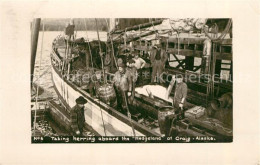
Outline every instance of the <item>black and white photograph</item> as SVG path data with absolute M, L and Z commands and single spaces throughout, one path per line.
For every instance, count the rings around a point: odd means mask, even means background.
M 0 4 L 0 159 L 0 165 L 26 165 L 30 164 L 51 165 L 77 165 L 183 165 L 260 165 L 260 159 L 260 104 L 259 100 L 260 94 L 260 4 L 259 0 L 229 0 L 225 1 L 207 0 L 130 0 L 123 0 L 37 1 L 10 1 L 2 0 Z
M 32 143 L 188 143 L 196 143 L 233 142 L 233 50 L 232 33 L 233 23 L 231 18 L 96 18 L 34 18 L 31 22 L 31 127 Z

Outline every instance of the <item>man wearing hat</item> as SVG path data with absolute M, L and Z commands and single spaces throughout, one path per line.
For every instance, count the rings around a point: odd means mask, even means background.
M 177 74 L 176 77 L 176 81 L 177 81 L 175 89 L 174 100 L 173 98 L 174 107 L 179 108 L 177 109 L 183 110 L 184 105 L 186 100 L 188 88 L 187 89 L 187 85 L 184 81 L 183 83 L 183 76 L 179 74 Z
M 76 105 L 71 109 L 70 116 L 71 124 L 71 128 L 73 132 L 73 134 L 78 135 L 82 135 L 85 121 L 84 110 L 84 104 L 88 103 L 87 102 L 87 101 L 84 97 L 80 96 L 80 97 L 76 99 Z
M 126 111 L 127 106 L 128 102 L 127 103 L 128 97 L 128 92 L 131 92 L 132 90 L 132 83 L 133 83 L 131 79 L 131 75 L 129 71 L 127 69 L 126 71 L 126 66 L 124 62 L 120 60 L 118 62 L 118 70 L 115 74 L 113 80 L 115 86 L 115 90 L 117 95 L 118 108 L 120 108 L 124 114 Z
M 164 69 L 166 61 L 167 61 L 167 55 L 165 51 L 166 50 L 161 49 L 161 45 L 159 44 L 154 46 L 153 45 L 154 51 L 152 51 L 150 59 L 152 67 L 152 77 L 151 82 L 156 82 L 156 77 L 157 79 L 158 77 L 158 81 L 157 82 L 161 82 L 161 80 L 159 79 Z
M 176 79 L 175 95 L 174 93 L 173 104 L 173 105 L 175 109 L 175 114 L 178 114 L 179 117 L 183 118 L 184 116 L 183 108 L 186 100 L 187 94 L 187 90 L 188 90 L 187 86 L 185 82 L 183 82 L 183 76 L 179 74 L 175 75 L 177 76 L 173 76 L 169 86 L 168 89 L 170 89 L 169 93 L 167 94 L 169 95 L 171 91 L 173 85 L 174 85 Z M 166 132 L 166 136 L 171 136 L 170 133 L 171 126 L 173 118 L 175 118 L 175 115 L 173 114 L 171 115 L 166 116 L 165 120 Z

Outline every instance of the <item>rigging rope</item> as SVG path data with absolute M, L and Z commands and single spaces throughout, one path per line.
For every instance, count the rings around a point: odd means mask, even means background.
M 96 17 L 95 19 L 97 31 L 98 40 L 99 46 L 99 52 L 101 60 L 103 75 L 104 79 L 105 78 L 105 74 L 103 60 L 101 46 L 99 34 L 98 25 Z
M 34 137 L 35 135 L 36 121 L 36 117 L 37 113 L 36 110 L 37 112 L 37 107 L 39 90 L 39 85 L 37 85 L 36 100 L 35 105 L 36 107 L 34 117 Z M 44 24 L 43 22 L 43 30 L 42 35 L 41 48 L 40 61 L 39 70 L 40 72 L 42 57 L 43 44 L 44 32 L 44 27 L 45 29 Z
M 126 51 L 126 41 L 127 37 L 126 30 L 125 28 L 124 39 L 124 47 Z
M 99 52 L 102 64 L 103 76 L 105 81 L 105 77 L 104 68 L 103 61 L 101 53 L 101 47 L 99 34 L 97 20 L 95 17 L 96 26 L 97 30 L 97 34 L 99 43 Z M 101 107 L 100 108 L 101 114 L 103 125 L 105 135 L 106 137 L 106 131 L 103 117 L 103 113 Z M 100 103 L 100 97 L 99 99 L 99 105 Z
M 129 108 L 127 102 L 126 96 L 124 92 L 124 98 L 125 100 L 128 113 L 129 114 L 130 114 L 129 116 L 127 115 L 129 119 L 132 129 L 134 137 L 135 136 L 136 136 L 134 127 L 132 121 L 131 117 L 131 113 L 130 113 Z M 124 36 L 125 35 L 123 38 L 124 38 L 124 47 L 126 50 L 126 29 L 125 30 Z M 111 40 L 112 42 L 112 39 Z
M 212 38 L 209 34 L 205 28 L 205 26 L 203 30 L 208 38 L 209 38 L 213 41 L 218 41 L 224 39 L 224 38 L 229 31 L 232 24 L 232 20 L 230 18 L 224 30 L 221 35 L 217 38 Z
M 113 41 L 110 33 L 108 33 L 109 37 L 111 41 L 112 50 L 112 54 L 115 62 L 116 67 L 118 70 L 118 67 L 115 56 L 114 52 Z M 109 27 L 109 26 L 107 21 L 105 18 L 108 29 Z
M 93 65 L 92 52 L 91 51 L 90 42 L 88 37 L 87 28 L 86 19 L 84 19 L 86 31 L 86 37 L 88 45 L 90 55 L 91 59 L 91 64 L 93 69 L 94 68 Z
M 139 44 L 141 47 L 141 33 L 140 24 L 139 27 L 139 42 L 140 40 Z
M 91 46 L 90 48 L 90 43 L 87 31 L 87 27 L 86 20 L 85 18 L 84 20 L 86 32 L 86 37 L 88 44 L 89 51 L 91 59 L 92 70 L 93 68 L 94 70 L 92 55 Z M 106 130 L 104 122 L 102 110 L 100 106 L 99 105 L 100 108 L 101 116 L 104 130 L 105 137 L 106 135 Z M 95 87 L 96 85 L 96 81 L 94 81 Z M 99 100 L 99 104 L 100 104 L 100 98 Z M 92 110 L 92 105 L 91 108 Z

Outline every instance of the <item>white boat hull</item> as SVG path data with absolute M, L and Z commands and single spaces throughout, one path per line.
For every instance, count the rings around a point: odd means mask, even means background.
M 75 101 L 79 96 L 83 96 L 88 102 L 85 106 L 85 119 L 86 123 L 90 126 L 98 133 L 102 136 L 134 136 L 132 127 L 113 116 L 90 100 L 80 92 L 76 90 L 69 84 L 56 72 L 54 68 L 52 68 L 52 77 L 54 85 L 58 94 L 61 100 L 62 99 L 71 108 L 76 105 Z M 145 136 L 145 135 L 136 130 L 135 131 L 136 136 Z M 88 95 L 88 93 L 85 94 Z

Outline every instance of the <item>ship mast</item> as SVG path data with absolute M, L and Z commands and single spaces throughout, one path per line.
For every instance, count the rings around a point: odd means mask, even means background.
M 31 47 L 31 88 L 32 86 L 34 71 L 35 61 L 37 49 L 38 40 L 40 25 L 41 19 L 39 18 L 37 18 L 33 20 L 32 26 L 31 31 L 32 29 Z
M 102 68 L 103 75 L 105 83 L 106 83 L 105 75 L 104 66 L 103 58 L 102 53 L 100 40 L 98 26 L 97 19 L 95 18 L 97 32 L 99 47 L 99 52 L 101 60 Z

